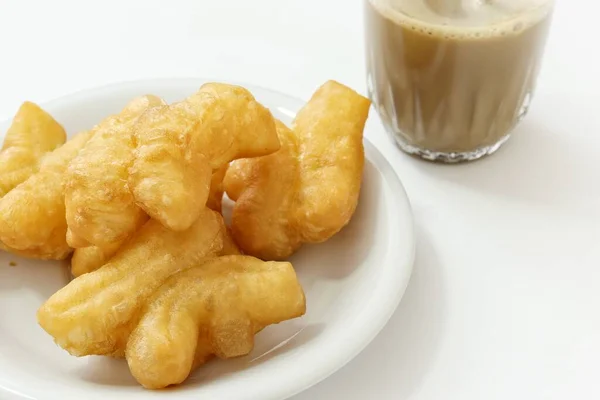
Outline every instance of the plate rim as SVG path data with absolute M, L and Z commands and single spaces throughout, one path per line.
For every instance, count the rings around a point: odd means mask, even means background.
M 363 141 L 365 148 L 365 156 L 376 165 L 384 182 L 392 192 L 395 202 L 389 205 L 390 230 L 396 233 L 400 231 L 404 232 L 408 240 L 405 247 L 408 251 L 402 259 L 403 268 L 396 268 L 396 276 L 387 276 L 388 280 L 397 280 L 397 284 L 387 284 L 387 291 L 379 292 L 368 300 L 372 304 L 362 309 L 369 311 L 375 305 L 380 305 L 374 309 L 382 309 L 386 311 L 377 313 L 378 318 L 374 321 L 366 311 L 354 319 L 353 324 L 364 326 L 359 340 L 345 341 L 346 345 L 340 346 L 335 356 L 322 358 L 317 367 L 307 371 L 302 377 L 294 376 L 292 380 L 278 379 L 278 384 L 271 386 L 270 392 L 264 393 L 262 399 L 277 400 L 292 397 L 325 380 L 350 362 L 370 344 L 387 324 L 402 300 L 413 271 L 416 249 L 416 239 L 412 207 L 406 190 L 393 166 L 380 150 L 367 138 L 366 133 L 369 128 L 367 124 Z M 38 103 L 44 109 L 67 107 L 82 98 L 88 99 L 108 94 L 112 92 L 145 87 L 145 86 L 164 87 L 183 85 L 192 87 L 209 81 L 236 84 L 247 88 L 252 92 L 256 89 L 278 95 L 300 106 L 306 103 L 305 100 L 269 87 L 232 79 L 196 77 L 159 77 L 155 78 L 127 80 L 113 82 L 93 87 L 87 87 Z M 25 394 L 16 392 L 0 383 L 0 392 L 17 399 L 30 398 Z M 173 398 L 182 399 L 196 398 L 193 392 L 169 393 Z M 405 209 L 405 215 L 401 215 L 398 209 Z M 372 105 L 369 118 L 375 113 Z M 12 116 L 2 122 L 10 122 Z M 58 398 L 62 398 L 60 393 L 57 393 Z

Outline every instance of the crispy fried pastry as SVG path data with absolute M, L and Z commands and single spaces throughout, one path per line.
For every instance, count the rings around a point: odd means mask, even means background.
M 258 158 L 239 160 L 232 163 L 232 167 L 236 169 L 236 163 L 243 161 L 245 169 L 245 186 L 238 198 L 233 209 L 231 230 L 235 241 L 245 253 L 267 260 L 280 260 L 286 258 L 300 247 L 301 239 L 294 215 L 299 188 L 299 160 L 298 147 L 294 133 L 281 122 L 277 120 L 277 130 L 281 146 L 280 150 L 270 155 Z
M 250 180 L 249 175 L 254 167 L 252 167 L 256 159 L 239 159 L 232 162 L 229 166 L 223 181 L 223 186 L 228 196 L 232 201 L 236 201 L 240 196 L 243 191 L 244 191 Z M 280 133 L 278 129 L 278 134 L 281 143 Z M 280 147 L 284 147 L 283 143 Z
M 68 162 L 75 157 L 92 135 L 93 131 L 87 131 L 79 134 L 59 148 L 48 154 L 43 158 L 38 172 L 32 175 L 24 182 L 12 190 L 0 200 L 0 240 L 10 249 L 14 249 L 18 254 L 33 258 L 48 259 L 65 259 L 72 251 L 66 242 L 66 233 L 67 229 L 62 181 Z
M 193 367 L 203 364 L 213 355 L 223 359 L 247 355 L 253 348 L 255 334 L 267 326 L 301 316 L 305 313 L 305 296 L 291 264 L 284 262 L 264 262 L 251 256 L 226 256 L 217 258 L 172 276 L 151 297 L 137 327 L 130 336 L 126 350 L 126 356 L 132 375 L 146 388 L 156 389 L 183 382 L 188 376 Z
M 319 88 L 310 100 L 297 115 L 293 123 L 293 133 L 280 122 L 277 127 L 282 148 L 277 152 L 263 157 L 235 161 L 231 165 L 224 180 L 224 185 L 229 197 L 237 198 L 232 217 L 232 231 L 234 239 L 244 253 L 264 259 L 279 260 L 287 258 L 304 243 L 319 243 L 328 239 L 344 227 L 350 220 L 355 210 L 360 190 L 364 160 L 362 136 L 370 105 L 369 100 L 337 82 L 329 81 Z
M 221 215 L 205 207 L 196 222 L 187 230 L 178 232 L 167 229 L 155 220 L 149 220 L 112 258 L 109 262 L 97 270 L 80 276 L 52 296 L 37 312 L 38 322 L 54 339 L 57 344 L 73 355 L 79 356 L 92 355 L 107 355 L 122 356 L 129 335 L 136 325 L 141 311 L 150 296 L 170 275 L 198 264 L 207 257 L 213 257 L 222 251 L 225 226 Z
M 78 248 L 74 250 L 71 260 L 71 272 L 74 277 L 77 277 L 96 270 L 108 262 L 118 250 L 120 246 L 120 242 L 115 245 L 101 248 L 97 246 L 93 246 Z
M 135 144 L 134 161 L 130 169 L 129 184 L 137 203 L 153 218 L 158 220 L 165 226 L 174 230 L 184 230 L 192 224 L 207 202 L 212 172 L 224 166 L 234 159 L 267 155 L 279 149 L 274 120 L 269 110 L 259 104 L 247 90 L 238 86 L 215 83 L 210 83 L 202 86 L 198 92 L 178 103 L 153 109 L 143 115 L 136 123 L 133 131 Z
M 231 232 L 229 228 L 227 228 L 224 233 L 224 237 L 223 240 L 224 240 L 222 252 L 221 251 L 220 255 L 241 255 L 242 253 L 232 237 Z
M 71 247 L 85 247 L 93 245 L 109 250 L 130 237 L 148 218 L 144 211 L 137 206 L 127 184 L 128 169 L 133 161 L 133 145 L 131 130 L 134 123 L 143 112 L 150 108 L 166 104 L 159 97 L 149 95 L 136 98 L 128 103 L 121 114 L 115 116 L 110 123 L 99 126 L 93 136 L 75 158 L 70 163 L 65 176 L 65 193 L 66 215 L 69 231 L 67 240 Z
M 71 274 L 76 277 L 96 270 L 108 262 L 116 253 L 123 243 L 118 243 L 110 247 L 100 248 L 96 246 L 87 247 L 75 249 L 75 250 L 71 259 Z M 241 252 L 235 243 L 228 228 L 223 231 L 223 248 L 219 255 L 239 255 Z
M 38 171 L 40 162 L 42 157 L 65 143 L 66 133 L 62 126 L 50 115 L 34 103 L 24 102 L 14 117 L 11 125 L 6 133 L 4 143 L 0 153 L 0 198 Z
M 80 236 L 77 236 L 67 225 L 66 240 L 67 243 L 70 247 L 75 248 L 83 248 L 91 246 L 91 244 L 86 240 Z
M 317 90 L 309 101 L 298 113 L 292 124 L 292 129 L 298 138 L 300 156 L 300 193 L 296 215 L 303 241 L 314 243 L 323 242 L 335 234 L 349 222 L 356 208 L 361 185 L 364 162 L 363 133 L 370 106 L 369 100 L 351 89 L 334 81 L 328 81 Z

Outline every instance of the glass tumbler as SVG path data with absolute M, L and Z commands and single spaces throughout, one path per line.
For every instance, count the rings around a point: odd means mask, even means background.
M 554 4 L 554 0 L 364 0 L 367 77 L 369 94 L 387 129 L 402 150 L 432 161 L 451 162 L 474 160 L 494 152 L 506 141 L 515 126 L 526 114 L 532 98 L 546 43 Z

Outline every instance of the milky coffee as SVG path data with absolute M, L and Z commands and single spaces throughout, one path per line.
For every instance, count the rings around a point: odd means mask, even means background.
M 526 111 L 535 85 L 551 18 L 552 0 L 365 0 L 365 17 L 367 63 L 371 95 L 385 123 L 404 150 L 426 157 L 448 161 L 477 158 L 497 149 Z

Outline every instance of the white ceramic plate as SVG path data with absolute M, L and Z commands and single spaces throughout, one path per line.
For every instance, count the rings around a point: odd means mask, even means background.
M 322 380 L 352 359 L 370 342 L 386 323 L 400 301 L 411 274 L 415 243 L 410 206 L 402 184 L 389 164 L 369 142 L 365 141 L 367 161 L 359 206 L 350 224 L 339 234 L 324 244 L 303 247 L 292 259 L 307 296 L 307 312 L 304 317 L 267 328 L 257 336 L 255 350 L 248 356 L 233 360 L 211 362 L 195 372 L 184 384 L 176 388 L 157 392 L 142 389 L 130 375 L 124 361 L 98 357 L 74 358 L 56 346 L 50 337 L 36 324 L 35 311 L 51 294 L 69 281 L 66 264 L 26 260 L 0 252 L 0 399 L 51 399 L 80 398 L 88 400 L 126 398 L 130 400 L 154 398 L 252 400 L 282 399 L 293 395 Z M 171 79 L 131 82 L 76 93 L 43 105 L 72 134 L 89 128 L 107 115 L 118 111 L 133 97 L 148 93 L 160 95 L 170 102 L 182 99 L 196 90 L 205 81 L 197 79 Z M 282 121 L 289 123 L 304 102 L 274 91 L 243 84 Z M 0 128 L 4 133 L 8 125 L 8 120 Z M 11 261 L 16 261 L 17 267 L 8 266 Z

